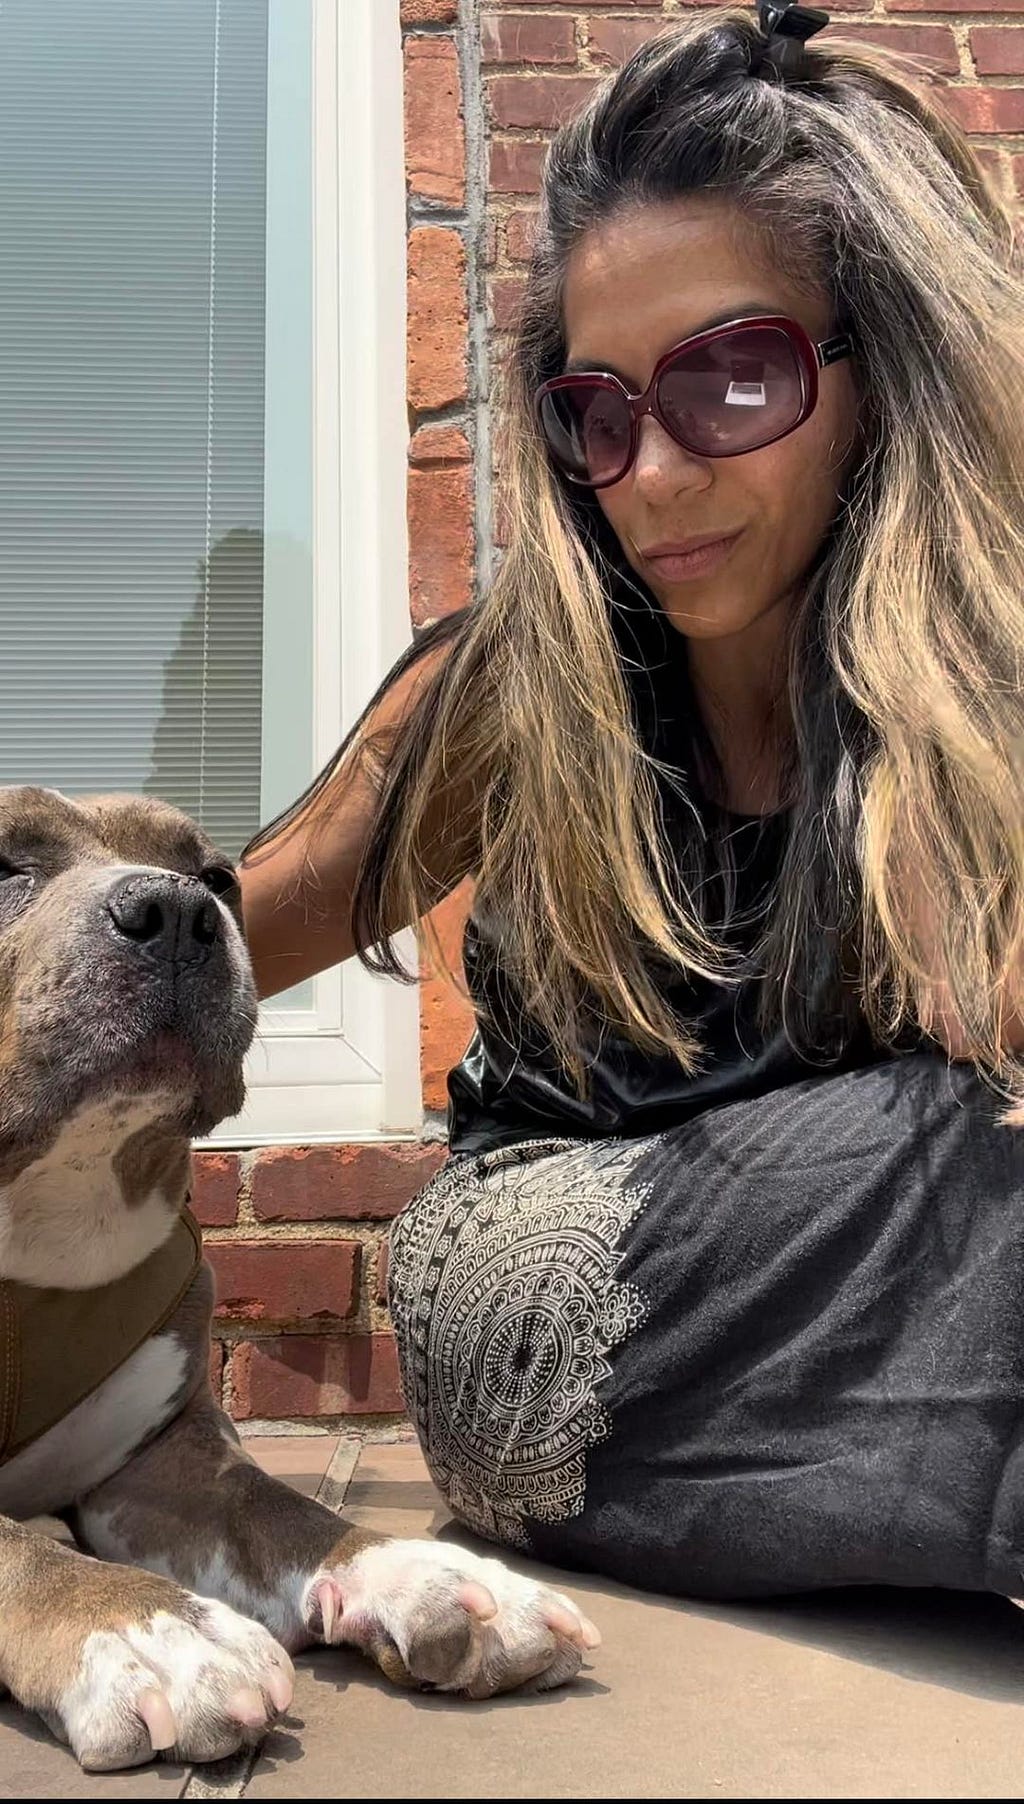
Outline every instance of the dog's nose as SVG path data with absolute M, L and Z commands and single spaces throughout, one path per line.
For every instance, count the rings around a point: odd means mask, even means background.
M 148 956 L 177 964 L 194 963 L 207 957 L 220 936 L 221 923 L 218 905 L 200 880 L 175 873 L 143 872 L 120 878 L 106 898 L 106 910 L 118 934 L 137 944 Z

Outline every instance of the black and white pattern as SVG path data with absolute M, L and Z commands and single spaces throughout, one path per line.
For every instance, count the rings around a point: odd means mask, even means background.
M 546 1141 L 449 1162 L 392 1230 L 391 1302 L 407 1395 L 433 1476 L 457 1515 L 486 1538 L 526 1548 L 529 1522 L 557 1523 L 584 1510 L 587 1450 L 609 1433 L 610 1422 L 596 1391 L 609 1372 L 607 1355 L 635 1331 L 646 1312 L 641 1292 L 616 1277 L 618 1243 L 644 1207 L 647 1192 L 632 1180 L 641 1142 L 604 1142 L 599 1148 L 571 1141 Z
M 817 1077 L 707 1111 L 664 1133 L 635 1139 L 550 1140 L 455 1158 L 400 1219 L 393 1234 L 392 1299 L 409 1403 L 436 1481 L 455 1514 L 481 1534 L 550 1562 L 672 1594 L 739 1597 L 853 1584 L 937 1585 L 1020 1596 L 1024 1559 L 1024 1135 L 996 1125 L 997 1107 L 969 1072 L 924 1053 L 853 1072 Z

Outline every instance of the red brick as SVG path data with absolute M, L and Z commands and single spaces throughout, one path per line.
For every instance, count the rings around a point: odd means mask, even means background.
M 946 26 L 884 25 L 836 25 L 835 33 L 851 40 L 912 58 L 932 70 L 946 74 L 958 74 L 960 69 L 959 54 L 951 28 Z
M 427 424 L 419 428 L 412 437 L 409 448 L 409 462 L 417 467 L 430 468 L 448 465 L 469 463 L 471 456 L 471 449 L 465 433 L 459 427 L 443 424 Z
M 1024 75 L 1024 28 L 1000 27 L 974 28 L 969 35 L 970 47 L 977 71 L 982 75 Z
M 493 537 L 494 545 L 500 550 L 509 544 L 511 528 L 510 516 L 503 497 L 499 492 L 495 496 L 493 508 Z
M 1011 169 L 1014 187 L 1018 195 L 1024 195 L 1024 155 L 1018 153 L 1011 158 Z
M 388 1301 L 388 1292 L 387 1287 L 389 1263 L 389 1242 L 385 1239 L 380 1245 L 378 1251 L 376 1274 L 375 1297 L 378 1304 L 385 1308 Z
M 466 462 L 452 467 L 410 468 L 407 481 L 407 504 L 409 544 L 410 611 L 414 625 L 421 626 L 468 605 L 472 598 L 474 573 L 474 509 L 472 469 Z
M 548 147 L 546 141 L 497 138 L 492 141 L 489 172 L 489 186 L 492 192 L 533 193 L 539 188 L 544 162 Z
M 239 1162 L 236 1154 L 198 1152 L 193 1155 L 191 1191 L 191 1206 L 198 1221 L 204 1226 L 232 1226 L 237 1217 L 239 1178 Z
M 534 6 L 550 9 L 568 10 L 585 15 L 590 4 L 611 4 L 619 11 L 635 10 L 659 11 L 659 0 L 490 0 L 493 4 L 513 10 L 525 9 Z M 687 0 L 690 5 L 721 5 L 721 0 Z M 871 4 L 873 0 L 865 0 L 865 4 Z
M 456 21 L 458 9 L 458 0 L 401 0 L 400 11 L 400 18 L 402 26 L 412 26 L 429 23 L 447 24 Z
M 252 1197 L 255 1216 L 262 1221 L 283 1221 L 384 1219 L 396 1216 L 443 1162 L 445 1154 L 440 1147 L 398 1143 L 376 1143 L 310 1147 L 272 1147 L 257 1152 L 252 1175 Z
M 537 213 L 533 210 L 523 210 L 510 213 L 506 221 L 505 232 L 506 251 L 510 260 L 517 262 L 528 262 L 531 258 L 537 223 Z
M 396 1343 L 390 1332 L 355 1335 L 317 1336 L 286 1335 L 245 1344 L 237 1350 L 232 1365 L 235 1406 L 236 1418 L 312 1418 L 325 1415 L 396 1413 L 403 1411 Z
M 573 18 L 562 15 L 525 16 L 486 14 L 482 22 L 482 56 L 484 63 L 574 64 L 577 59 Z
M 671 27 L 672 21 L 655 16 L 650 18 L 630 18 L 600 17 L 589 20 L 589 48 L 597 61 L 619 66 L 644 44 Z
M 982 134 L 1024 132 L 1024 89 L 962 88 L 940 90 L 937 96 L 939 103 L 965 131 Z
M 464 245 L 460 233 L 450 228 L 429 226 L 413 228 L 408 240 L 408 399 L 414 410 L 438 409 L 466 398 L 466 350 L 467 312 Z
M 223 1375 L 225 1359 L 224 1345 L 220 1341 L 214 1340 L 210 1343 L 208 1368 L 210 1389 L 215 1404 L 220 1407 L 222 1403 L 223 1389 Z
M 441 1113 L 447 1108 L 447 1073 L 461 1060 L 473 1032 L 474 1018 L 469 1004 L 445 976 L 427 973 L 423 977 L 420 987 L 420 1022 L 421 1078 L 424 1109 Z M 431 924 L 444 960 L 458 981 L 463 981 L 461 950 L 466 921 L 472 902 L 472 884 L 467 880 L 432 913 Z
M 647 12 L 659 17 L 664 17 L 659 0 L 487 0 L 493 10 L 521 11 L 535 7 L 558 13 L 569 12 L 586 17 L 591 8 L 597 6 L 617 12 Z M 678 10 L 670 16 L 669 23 L 679 23 L 691 8 L 708 9 L 721 6 L 723 0 L 682 0 Z M 842 12 L 870 10 L 875 0 L 842 0 Z M 989 0 L 989 10 L 1008 10 L 999 5 L 999 0 Z
M 488 84 L 490 108 L 494 124 L 500 128 L 554 128 L 575 115 L 592 95 L 597 83 L 589 76 L 521 75 L 495 76 Z
M 351 1314 L 357 1305 L 361 1249 L 357 1242 L 307 1240 L 290 1242 L 223 1242 L 210 1245 L 206 1252 L 214 1271 L 217 1289 L 216 1316 L 267 1323 L 307 1320 L 314 1317 L 343 1318 Z
M 1013 199 L 1014 190 L 1010 162 L 1006 153 L 1001 149 L 993 147 L 988 148 L 976 143 L 971 146 L 975 156 L 981 165 L 990 189 L 1003 204 Z
M 997 12 L 1003 14 L 1024 14 L 1024 0 L 887 0 L 886 11 L 892 14 L 909 13 L 968 14 Z
M 407 180 L 411 193 L 459 207 L 463 203 L 465 188 L 465 147 L 457 50 L 452 37 L 408 37 L 405 42 L 405 140 Z
M 518 277 L 496 278 L 491 282 L 489 288 L 490 316 L 494 329 L 500 331 L 514 329 L 518 323 L 519 315 L 526 284 Z

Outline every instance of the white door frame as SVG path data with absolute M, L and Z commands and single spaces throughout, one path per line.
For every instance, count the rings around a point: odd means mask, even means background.
M 314 261 L 313 453 L 314 767 L 326 762 L 410 637 L 406 511 L 406 253 L 402 62 L 398 5 L 387 0 L 313 0 L 313 227 Z M 418 992 L 412 988 L 374 978 L 354 962 L 314 979 L 312 1009 L 263 1008 L 260 1037 L 248 1063 L 249 1099 L 242 1115 L 218 1129 L 208 1144 L 233 1145 L 413 1137 L 421 1125 Z

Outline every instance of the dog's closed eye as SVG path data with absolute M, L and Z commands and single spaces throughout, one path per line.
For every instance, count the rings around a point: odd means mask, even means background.
M 33 896 L 35 889 L 35 872 L 0 856 L 0 927 L 5 928 L 20 915 Z
M 217 864 L 204 867 L 199 874 L 200 880 L 216 897 L 225 898 L 234 895 L 238 888 L 238 880 L 236 872 L 230 866 Z M 2 880 L 3 870 L 2 860 L 0 860 L 0 880 Z

